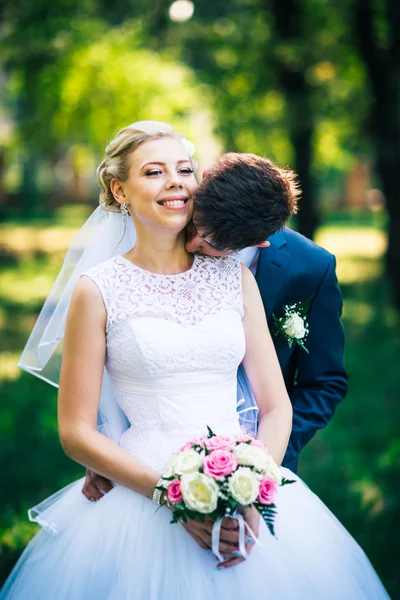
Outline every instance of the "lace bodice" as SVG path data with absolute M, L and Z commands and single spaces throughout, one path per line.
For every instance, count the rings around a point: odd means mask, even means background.
M 229 257 L 218 259 L 195 254 L 194 262 L 190 270 L 176 275 L 165 275 L 153 273 L 140 268 L 122 256 L 115 257 L 91 269 L 85 273 L 92 279 L 100 289 L 107 312 L 107 332 L 119 322 L 132 317 L 154 317 L 176 322 L 186 327 L 198 324 L 206 317 L 228 308 L 236 311 L 243 317 L 241 292 L 240 263 Z
M 132 427 L 122 436 L 120 445 L 156 468 L 162 469 L 170 454 L 191 437 L 205 432 L 208 425 L 219 432 L 238 432 L 236 408 L 236 370 L 244 355 L 245 345 L 242 323 L 243 311 L 240 262 L 231 257 L 215 258 L 197 255 L 191 269 L 176 275 L 164 275 L 151 273 L 140 268 L 121 256 L 117 256 L 84 273 L 95 282 L 101 293 L 107 314 L 106 337 L 106 367 L 113 385 L 117 401 L 129 419 Z

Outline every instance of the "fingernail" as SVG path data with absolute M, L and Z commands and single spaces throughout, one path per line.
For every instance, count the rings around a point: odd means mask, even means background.
M 220 571 L 224 569 L 224 567 L 217 567 L 216 570 L 219 571 Z
M 253 541 L 254 540 L 250 537 L 247 537 L 246 540 L 247 543 L 252 543 Z
M 208 554 L 212 554 L 212 551 L 210 549 L 206 549 L 206 551 Z
M 237 557 L 241 557 L 242 555 L 240 551 L 233 551 L 233 555 Z

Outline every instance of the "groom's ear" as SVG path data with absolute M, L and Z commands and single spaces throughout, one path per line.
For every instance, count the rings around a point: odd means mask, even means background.
M 204 179 L 206 177 L 209 170 L 210 169 L 205 169 L 202 174 L 202 179 Z
M 270 242 L 269 241 L 265 241 L 261 243 L 256 245 L 255 247 L 265 248 L 270 246 Z

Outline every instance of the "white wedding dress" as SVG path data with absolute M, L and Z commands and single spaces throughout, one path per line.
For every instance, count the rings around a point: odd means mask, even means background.
M 234 568 L 218 571 L 215 557 L 201 549 L 180 524 L 170 524 L 171 514 L 166 507 L 159 508 L 144 496 L 118 485 L 96 503 L 89 502 L 81 493 L 83 479 L 74 483 L 37 518 L 44 527 L 28 545 L 0 594 L 1 600 L 230 600 L 237 598 L 248 600 L 331 600 L 383 599 L 389 597 L 363 551 L 317 497 L 290 471 L 282 468 L 283 474 L 297 481 L 280 489 L 277 498 L 276 538 L 272 536 L 261 521 L 259 545 L 255 545 L 248 559 Z M 190 271 L 175 275 L 152 274 L 135 266 L 120 255 L 86 272 L 99 287 L 107 312 L 107 350 L 106 367 L 114 388 L 116 399 L 132 424 L 119 441 L 127 452 L 161 472 L 171 454 L 192 437 L 206 433 L 207 424 L 217 433 L 236 434 L 240 432 L 236 410 L 236 372 L 245 352 L 240 264 L 231 257 L 216 259 L 197 255 Z

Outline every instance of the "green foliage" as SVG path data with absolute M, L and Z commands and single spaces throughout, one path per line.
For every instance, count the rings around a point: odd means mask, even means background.
M 279 66 L 296 73 L 304 72 L 310 90 L 315 130 L 314 139 L 315 151 L 314 170 L 319 179 L 328 172 L 336 179 L 351 167 L 355 153 L 368 150 L 364 127 L 368 106 L 368 96 L 363 65 L 354 46 L 353 33 L 350 26 L 350 8 L 345 1 L 340 5 L 312 0 L 301 3 L 301 37 L 282 39 L 277 32 L 271 2 L 263 3 L 237 0 L 228 6 L 215 3 L 196 7 L 194 20 L 180 26 L 179 45 L 177 49 L 181 56 L 187 56 L 198 76 L 210 86 L 216 99 L 218 130 L 226 149 L 268 155 L 280 164 L 294 164 L 294 157 L 290 139 L 289 122 L 303 120 L 300 97 L 296 114 L 291 114 L 287 96 L 278 79 Z M 172 33 L 177 29 L 177 25 L 169 25 Z M 167 40 L 173 44 L 173 35 Z
M 104 147 L 105 143 L 119 128 L 136 120 L 155 119 L 173 123 L 178 128 L 185 126 L 187 132 L 188 118 L 200 105 L 195 83 L 189 69 L 178 63 L 143 48 L 137 26 L 131 24 L 124 33 L 119 30 L 109 30 L 97 41 L 91 44 L 83 44 L 75 48 L 66 61 L 63 80 L 60 89 L 59 107 L 52 120 L 54 135 L 61 143 L 84 143 L 94 150 L 101 151 Z
M 291 480 L 286 478 L 282 478 L 281 485 L 282 486 L 294 483 L 297 481 L 295 480 Z
M 256 502 L 254 505 L 261 515 L 269 530 L 272 535 L 275 536 L 275 520 L 278 513 L 277 509 L 275 504 L 266 505 Z
M 208 438 L 211 438 L 215 436 L 216 435 L 208 425 L 207 424 Z
M 4 34 L 0 39 L 0 50 L 6 50 L 0 68 L 6 69 L 7 77 L 4 87 L 5 98 L 0 114 L 15 125 L 3 134 L 0 128 L 0 142 L 10 149 L 9 154 L 20 168 L 13 171 L 18 183 L 13 185 L 21 192 L 25 214 L 34 213 L 36 207 L 45 204 L 42 180 L 46 171 L 50 193 L 56 188 L 56 175 L 54 166 L 61 158 L 73 164 L 76 173 L 82 173 L 89 162 L 94 173 L 94 165 L 108 141 L 118 129 L 134 121 L 153 119 L 167 121 L 193 138 L 193 115 L 205 114 L 207 94 L 196 82 L 190 69 L 164 52 L 155 52 L 146 47 L 145 30 L 141 21 L 125 20 L 123 26 L 112 28 L 103 20 L 101 7 L 95 2 L 77 3 L 64 1 L 61 6 L 53 10 L 48 2 L 33 3 L 24 15 L 8 6 Z M 28 40 L 35 39 L 34 46 L 21 44 L 21 28 L 26 24 Z

